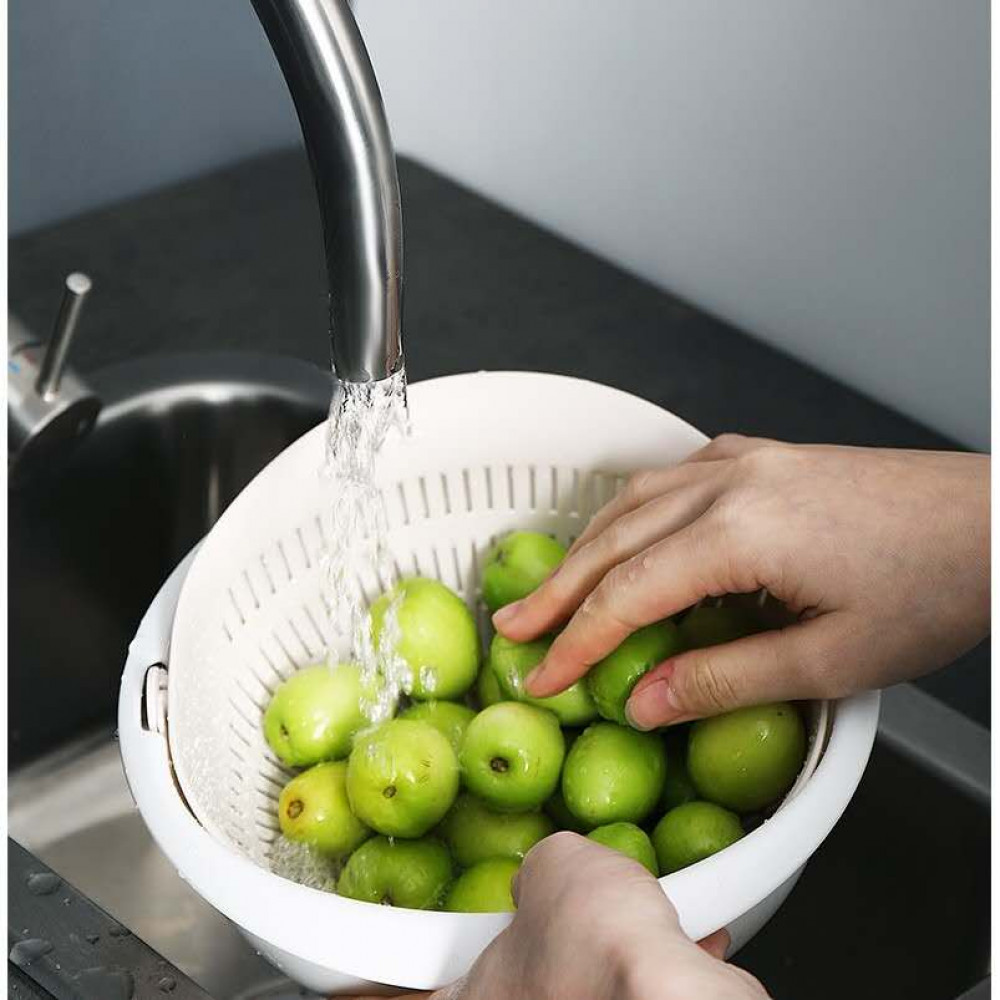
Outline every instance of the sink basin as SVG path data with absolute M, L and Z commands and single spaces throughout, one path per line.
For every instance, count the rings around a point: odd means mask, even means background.
M 812 860 L 785 906 L 737 958 L 765 983 L 775 1000 L 905 997 L 909 1000 L 952 1000 L 987 975 L 989 942 L 989 863 L 988 732 L 916 689 L 906 685 L 885 693 L 881 731 L 862 785 L 840 823 Z M 302 995 L 251 950 L 233 928 L 182 881 L 153 843 L 129 795 L 113 740 L 96 740 L 64 750 L 13 775 L 9 787 L 9 833 L 218 999 Z M 956 742 L 966 748 L 965 759 L 953 760 Z M 928 731 L 947 746 L 926 745 Z
M 10 835 L 218 1000 L 301 996 L 177 875 L 152 841 L 126 787 L 113 734 L 118 682 L 127 642 L 163 579 L 258 469 L 325 415 L 330 393 L 329 377 L 306 365 L 271 357 L 209 356 L 151 359 L 100 373 L 92 379 L 106 403 L 99 425 L 65 466 L 10 499 Z M 786 905 L 738 957 L 780 1000 L 856 997 L 952 1000 L 985 978 L 989 967 L 989 732 L 913 687 L 904 685 L 886 692 L 878 740 L 862 785 L 838 826 L 811 861 Z M 26 898 L 22 884 L 12 876 L 8 912 L 15 928 Z
M 92 727 L 111 726 L 124 654 L 144 611 L 171 570 L 203 536 L 247 481 L 291 442 L 325 418 L 331 395 L 331 377 L 305 362 L 263 355 L 227 353 L 152 357 L 106 369 L 89 378 L 105 405 L 95 429 L 66 463 L 9 496 L 9 634 L 9 762 L 15 767 Z

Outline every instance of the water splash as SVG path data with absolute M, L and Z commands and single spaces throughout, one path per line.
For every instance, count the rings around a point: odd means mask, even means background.
M 325 473 L 331 484 L 331 533 L 324 559 L 325 586 L 331 621 L 336 632 L 350 644 L 351 658 L 361 666 L 365 698 L 361 708 L 373 723 L 392 715 L 400 694 L 413 685 L 405 664 L 395 653 L 398 630 L 395 606 L 387 608 L 377 648 L 373 639 L 363 580 L 375 580 L 382 588 L 391 585 L 395 575 L 387 544 L 387 520 L 383 496 L 375 482 L 376 462 L 383 445 L 390 435 L 408 433 L 405 371 L 401 371 L 386 379 L 367 383 L 340 383 L 334 395 L 329 416 Z M 340 658 L 331 650 L 330 666 Z
M 315 851 L 307 845 L 289 840 L 283 836 L 279 836 L 272 845 L 269 858 L 270 870 L 282 877 L 306 886 L 335 893 L 337 879 L 339 875 L 339 865 Z
M 53 950 L 53 946 L 49 941 L 38 938 L 30 938 L 25 940 L 17 941 L 11 948 L 9 952 L 9 961 L 21 968 L 25 968 Z
M 29 874 L 27 881 L 27 888 L 30 893 L 40 896 L 54 893 L 62 884 L 62 879 L 53 873 L 49 872 L 39 872 Z

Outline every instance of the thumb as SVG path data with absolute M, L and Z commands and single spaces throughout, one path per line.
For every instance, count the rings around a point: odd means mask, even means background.
M 839 689 L 834 664 L 845 660 L 844 646 L 849 634 L 841 613 L 834 612 L 813 619 L 716 646 L 685 652 L 660 664 L 641 678 L 631 693 L 625 711 L 632 726 L 644 730 L 727 712 L 744 706 L 775 701 L 838 696 L 847 692 Z

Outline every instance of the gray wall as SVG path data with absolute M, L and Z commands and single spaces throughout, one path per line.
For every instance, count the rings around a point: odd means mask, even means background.
M 533 218 L 966 443 L 988 444 L 989 9 L 986 0 L 622 0 L 609 4 L 575 0 L 358 0 L 357 10 L 380 77 L 398 146 Z M 296 135 L 294 117 L 246 0 L 10 0 L 10 220 L 17 230 L 289 141 Z
M 24 230 L 297 140 L 297 123 L 269 48 L 247 0 L 9 0 L 9 224 L 12 231 Z

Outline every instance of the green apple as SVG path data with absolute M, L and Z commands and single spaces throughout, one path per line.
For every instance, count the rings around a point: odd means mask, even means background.
M 516 909 L 512 895 L 512 881 L 520 866 L 519 860 L 504 858 L 493 858 L 481 862 L 463 872 L 454 882 L 445 899 L 444 909 L 455 912 L 512 912 Z
M 350 751 L 354 734 L 367 723 L 361 708 L 362 684 L 360 667 L 352 663 L 329 667 L 323 663 L 300 669 L 277 688 L 264 714 L 264 733 L 269 746 L 284 764 L 291 767 L 306 767 L 321 761 L 345 758 Z
M 711 606 L 704 605 L 693 609 L 686 614 L 680 624 L 679 629 L 681 639 L 685 648 L 692 649 L 704 648 L 736 640 L 760 631 L 760 623 L 748 609 L 742 607 L 729 605 Z
M 290 840 L 307 844 L 326 856 L 339 857 L 349 854 L 371 835 L 369 828 L 352 813 L 346 791 L 347 762 L 343 761 L 318 764 L 291 779 L 284 788 L 279 798 L 278 813 L 279 825 L 284 836 Z
M 538 809 L 557 787 L 564 754 L 564 740 L 556 717 L 546 710 L 520 702 L 501 702 L 482 711 L 469 724 L 459 756 L 464 781 L 467 788 L 494 809 L 505 812 L 523 812 Z
M 665 751 L 660 737 L 654 733 L 642 733 L 608 721 L 592 724 L 575 742 L 567 755 L 562 777 L 562 790 L 565 801 L 571 812 L 590 827 L 622 821 L 640 823 L 655 806 L 661 795 L 667 766 Z
M 618 822 L 598 827 L 587 835 L 590 839 L 619 852 L 640 863 L 656 877 L 659 873 L 657 858 L 652 842 L 646 833 L 635 824 L 624 822 Z
M 459 797 L 439 828 L 439 833 L 445 840 L 457 864 L 465 869 L 493 857 L 504 857 L 522 859 L 532 846 L 553 832 L 555 828 L 550 818 L 541 812 L 509 813 L 497 812 L 472 795 L 464 794 Z
M 584 833 L 590 828 L 569 810 L 562 793 L 561 788 L 557 787 L 556 791 L 550 797 L 544 805 L 544 811 L 553 821 L 558 829 L 568 830 L 579 833 Z
M 427 722 L 404 719 L 395 719 L 357 735 L 347 766 L 347 791 L 350 804 L 356 816 L 379 833 L 401 837 L 420 837 L 440 821 L 454 802 L 458 791 L 459 775 L 457 757 L 448 739 Z
M 484 602 L 491 611 L 495 611 L 528 595 L 542 583 L 562 560 L 566 553 L 565 547 L 550 536 L 538 532 L 516 531 L 505 536 L 496 543 L 487 555 L 482 574 L 482 594 Z
M 474 618 L 465 603 L 444 584 L 432 579 L 413 577 L 404 580 L 376 600 L 371 608 L 372 637 L 377 649 L 381 647 L 385 625 L 394 617 L 395 653 L 406 663 L 411 675 L 410 695 L 416 700 L 459 699 L 475 681 L 479 667 L 480 645 Z M 391 607 L 395 614 L 388 615 Z
M 703 798 L 739 812 L 757 811 L 776 801 L 788 791 L 803 766 L 806 750 L 805 728 L 798 710 L 786 701 L 737 709 L 724 715 L 698 721 L 691 728 L 688 750 L 688 768 L 695 787 Z
M 690 729 L 689 723 L 668 727 L 663 733 L 664 743 L 666 749 L 668 765 L 659 807 L 665 812 L 698 797 L 697 793 L 687 768 L 687 748 Z
M 427 722 L 448 738 L 457 754 L 460 748 L 467 727 L 476 714 L 473 710 L 463 704 L 447 701 L 430 701 L 413 704 L 402 712 L 398 718 Z
M 340 876 L 337 891 L 342 896 L 363 901 L 414 909 L 437 909 L 453 876 L 453 865 L 446 847 L 438 840 L 430 837 L 414 840 L 393 840 L 380 836 L 369 840 L 354 852 L 347 861 Z
M 575 681 L 570 687 L 556 695 L 543 698 L 535 698 L 526 693 L 525 682 L 527 676 L 543 659 L 552 643 L 552 637 L 547 637 L 527 643 L 517 643 L 497 633 L 492 640 L 488 662 L 495 675 L 502 693 L 508 698 L 548 709 L 556 715 L 562 726 L 583 726 L 597 717 L 597 710 L 584 680 Z
M 505 699 L 494 671 L 491 664 L 487 661 L 480 669 L 476 684 L 476 696 L 480 709 L 484 709 Z
M 682 648 L 677 627 L 669 619 L 643 628 L 632 634 L 610 654 L 592 667 L 586 679 L 598 712 L 603 718 L 626 726 L 625 705 L 635 685 L 650 669 L 679 652 Z
M 669 812 L 659 821 L 654 829 L 652 838 L 661 872 L 666 875 L 698 862 L 731 845 L 743 836 L 743 830 L 738 816 L 715 804 L 702 801 L 692 801 L 677 807 Z
M 697 798 L 697 791 L 683 762 L 669 764 L 660 801 L 660 807 L 664 812 Z

